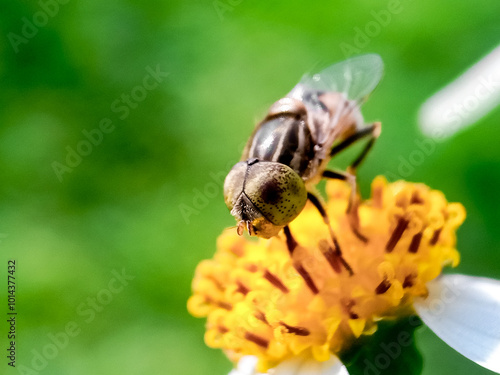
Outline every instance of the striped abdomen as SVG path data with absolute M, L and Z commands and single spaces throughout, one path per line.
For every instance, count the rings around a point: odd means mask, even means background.
M 314 156 L 314 143 L 307 125 L 302 117 L 298 119 L 295 115 L 287 114 L 283 114 L 272 118 L 260 124 L 251 141 L 248 151 L 248 158 L 256 158 L 260 160 L 278 162 L 287 165 L 301 176 L 305 174 L 310 162 Z

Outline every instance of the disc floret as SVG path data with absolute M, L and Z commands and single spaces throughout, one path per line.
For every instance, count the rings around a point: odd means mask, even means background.
M 443 194 L 422 184 L 415 184 L 402 181 L 388 184 L 384 178 L 378 176 L 372 184 L 371 198 L 361 203 L 358 208 L 359 226 L 355 231 L 346 211 L 351 190 L 346 182 L 330 181 L 327 185 L 327 212 L 342 251 L 341 258 L 337 254 L 328 229 L 315 208 L 309 203 L 289 227 L 298 245 L 291 254 L 284 233 L 268 240 L 236 236 L 233 230 L 224 232 L 218 239 L 217 251 L 213 259 L 204 261 L 198 266 L 193 284 L 193 294 L 188 303 L 189 310 L 194 316 L 207 317 L 206 343 L 211 347 L 224 349 L 233 362 L 245 355 L 253 355 L 259 358 L 259 371 L 265 371 L 287 359 L 299 356 L 308 356 L 318 361 L 325 361 L 347 349 L 362 335 L 369 335 L 376 331 L 379 320 L 402 317 L 413 313 L 413 299 L 427 295 L 426 283 L 437 277 L 445 266 L 457 266 L 460 257 L 455 247 L 455 232 L 465 218 L 465 211 L 461 204 L 447 202 Z

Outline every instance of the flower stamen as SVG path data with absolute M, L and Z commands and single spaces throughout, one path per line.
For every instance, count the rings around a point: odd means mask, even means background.
M 443 228 L 442 227 L 434 231 L 433 235 L 430 241 L 429 242 L 430 245 L 432 246 L 436 245 L 439 239 L 439 237 Z
M 257 319 L 261 321 L 267 325 L 269 325 L 269 324 L 266 318 L 264 313 L 260 311 L 257 311 L 254 315 L 256 319 Z
M 236 292 L 242 293 L 243 295 L 247 295 L 250 291 L 244 284 L 239 281 L 237 281 L 237 283 L 238 289 L 237 287 Z
M 205 296 L 205 299 L 206 303 L 217 305 L 217 306 L 226 310 L 231 311 L 232 309 L 232 305 L 226 302 L 221 301 L 217 301 L 212 298 L 209 296 Z
M 219 332 L 223 334 L 229 332 L 229 329 L 224 326 L 220 325 L 218 325 L 217 328 Z
M 389 289 L 392 285 L 390 281 L 386 278 L 384 278 L 384 280 L 376 287 L 375 292 L 377 295 L 383 294 L 389 290 Z
M 266 349 L 268 348 L 269 344 L 269 340 L 266 339 L 247 331 L 246 333 L 245 331 L 244 337 L 245 339 L 254 343 Z
M 352 310 L 353 308 L 356 304 L 354 300 L 344 300 L 343 303 L 343 305 L 345 312 L 349 317 L 349 319 L 356 320 L 354 319 L 359 319 L 359 315 Z
M 280 324 L 284 326 L 286 329 L 288 333 L 290 333 L 294 334 L 298 336 L 306 336 L 310 335 L 310 332 L 307 328 L 303 327 L 297 327 L 289 325 L 281 321 Z
M 319 293 L 319 289 L 318 289 L 309 273 L 303 266 L 303 265 L 297 262 L 294 262 L 294 267 L 297 271 L 313 294 L 317 294 Z
M 415 282 L 416 276 L 417 275 L 411 274 L 410 274 L 405 277 L 405 278 L 402 285 L 403 288 L 409 288 L 413 286 Z
M 220 307 L 224 309 L 229 311 L 232 310 L 232 305 L 228 303 L 220 301 L 215 301 L 215 304 Z
M 417 253 L 419 247 L 423 236 L 423 232 L 421 231 L 413 236 L 413 237 L 408 250 L 411 253 Z
M 407 228 L 410 221 L 403 218 L 399 218 L 397 225 L 392 234 L 389 240 L 386 245 L 386 252 L 390 253 L 391 252 L 392 252 L 397 244 L 401 238 L 404 232 Z
M 264 273 L 263 277 L 273 285 L 284 293 L 289 293 L 289 290 L 282 282 L 278 277 L 274 275 L 266 269 Z
M 224 288 L 220 281 L 215 278 L 215 276 L 210 276 L 206 278 L 211 281 L 212 281 L 219 290 L 222 291 L 224 290 Z

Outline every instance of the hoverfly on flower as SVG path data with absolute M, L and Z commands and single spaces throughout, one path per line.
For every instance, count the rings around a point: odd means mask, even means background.
M 380 132 L 380 123 L 365 125 L 359 106 L 378 84 L 383 72 L 383 65 L 379 55 L 365 55 L 341 62 L 299 82 L 287 96 L 274 104 L 266 117 L 256 128 L 243 153 L 242 161 L 236 164 L 226 178 L 224 188 L 225 202 L 238 222 L 237 233 L 225 230 L 219 238 L 214 258 L 199 263 L 192 285 L 193 293 L 188 302 L 188 309 L 194 316 L 207 318 L 205 341 L 209 347 L 222 348 L 235 367 L 229 375 L 346 375 L 394 373 L 420 374 L 418 351 L 408 357 L 395 355 L 382 362 L 368 360 L 362 352 L 380 346 L 385 324 L 418 317 L 413 329 L 423 322 L 451 347 L 478 364 L 500 374 L 500 280 L 461 275 L 442 275 L 443 268 L 458 266 L 460 255 L 456 247 L 456 232 L 465 218 L 465 209 L 460 203 L 448 202 L 443 193 L 420 184 L 403 181 L 389 183 L 381 176 L 374 179 L 369 200 L 357 197 L 355 171 L 373 145 Z M 330 158 L 362 138 L 369 138 L 368 143 L 345 173 L 326 170 Z M 314 186 L 322 177 L 331 178 L 325 188 L 327 198 L 323 205 L 314 193 Z M 261 238 L 255 241 L 241 235 L 245 230 Z M 403 333 L 401 346 L 406 346 L 411 333 Z
M 240 236 L 246 229 L 250 235 L 268 238 L 275 236 L 299 215 L 308 199 L 316 206 L 327 225 L 329 220 L 325 215 L 325 211 L 312 188 L 322 177 L 348 181 L 352 189 L 349 208 L 351 213 L 356 194 L 355 171 L 373 145 L 380 133 L 381 123 L 365 124 L 359 107 L 377 85 L 383 75 L 383 61 L 375 53 L 352 58 L 333 65 L 312 76 L 307 75 L 294 87 L 288 95 L 273 104 L 264 120 L 257 125 L 245 148 L 240 162 L 233 167 L 225 179 L 224 194 L 226 204 L 237 221 L 237 231 Z M 345 173 L 325 169 L 331 158 L 362 138 L 370 139 L 361 153 L 353 162 Z

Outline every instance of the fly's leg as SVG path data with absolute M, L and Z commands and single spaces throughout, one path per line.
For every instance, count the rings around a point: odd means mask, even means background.
M 318 294 L 319 290 L 311 276 L 309 272 L 305 268 L 302 260 L 293 259 L 293 255 L 296 250 L 299 246 L 299 245 L 291 233 L 288 225 L 284 227 L 284 233 L 286 238 L 286 242 L 290 255 L 293 260 L 293 265 L 296 270 L 302 278 L 310 290 L 314 294 Z
M 319 290 L 311 276 L 304 266 L 304 259 L 300 259 L 300 255 L 294 258 L 294 253 L 300 252 L 300 246 L 291 233 L 289 226 L 284 226 L 284 232 L 286 239 L 286 243 L 291 257 L 293 261 L 293 266 L 304 281 L 310 291 L 314 294 L 318 294 Z M 320 240 L 320 249 L 327 260 L 333 268 L 335 272 L 340 273 L 342 264 L 347 270 L 351 276 L 354 272 L 342 257 L 337 243 L 336 247 L 337 251 L 333 250 L 326 240 Z
M 358 156 L 350 165 L 347 169 L 347 174 L 353 176 L 347 179 L 353 189 L 354 193 L 351 197 L 351 201 L 348 207 L 348 214 L 352 214 L 357 215 L 357 207 L 355 207 L 358 203 L 356 199 L 357 194 L 356 175 L 356 171 L 359 166 L 364 160 L 376 141 L 380 135 L 381 131 L 381 122 L 375 122 L 369 127 L 360 131 L 347 139 L 339 145 L 339 146 L 343 143 L 349 141 L 350 138 L 354 139 L 348 143 L 344 148 L 356 141 L 369 136 L 369 141 Z M 331 156 L 335 155 L 332 148 Z
M 345 181 L 351 186 L 351 193 L 349 199 L 348 206 L 346 212 L 348 216 L 350 226 L 354 233 L 360 240 L 364 242 L 368 242 L 368 240 L 359 230 L 358 204 L 359 202 L 357 191 L 356 175 L 349 171 L 345 172 L 325 170 L 322 175 L 323 177 L 333 179 L 337 179 Z
M 328 227 L 330 234 L 330 235 L 335 246 L 340 250 L 340 246 L 338 246 L 338 242 L 336 237 L 331 226 L 330 221 L 325 209 L 324 208 L 320 201 L 315 195 L 308 191 L 307 196 L 308 198 L 313 204 L 322 216 L 324 222 Z
M 377 122 L 368 127 L 363 129 L 352 135 L 337 145 L 333 147 L 330 153 L 330 158 L 344 150 L 355 142 L 364 138 L 369 137 L 369 140 L 360 154 L 347 168 L 347 172 L 343 173 L 328 171 L 323 172 L 323 177 L 345 180 L 350 184 L 354 192 L 349 203 L 347 212 L 349 213 L 354 207 L 354 200 L 357 194 L 356 183 L 356 170 L 367 155 L 380 135 L 381 129 L 381 122 Z
M 325 209 L 319 199 L 312 193 L 308 191 L 308 198 L 313 204 L 322 216 L 324 222 L 328 227 L 333 244 L 333 249 L 326 241 L 324 242 L 320 241 L 320 248 L 323 254 L 336 272 L 340 272 L 340 266 L 343 266 L 348 272 L 351 276 L 353 274 L 353 270 L 343 257 L 341 249 L 339 243 L 335 234 L 331 226 L 330 221 Z
M 330 157 L 332 157 L 344 150 L 359 140 L 369 137 L 370 139 L 369 141 L 361 153 L 351 164 L 350 168 L 356 169 L 366 156 L 379 136 L 381 132 L 381 122 L 375 122 L 370 126 L 366 128 L 360 130 L 344 140 L 337 145 L 333 147 L 330 153 Z
M 365 138 L 369 138 L 368 142 L 355 160 L 350 165 L 345 172 L 323 171 L 323 177 L 343 180 L 349 183 L 351 187 L 351 194 L 347 210 L 346 212 L 349 216 L 351 226 L 354 232 L 360 240 L 367 242 L 367 238 L 359 232 L 359 222 L 357 206 L 358 206 L 358 195 L 356 179 L 356 171 L 359 166 L 372 148 L 379 136 L 381 131 L 381 122 L 375 122 L 372 125 L 357 132 L 333 147 L 330 153 L 331 158 L 347 148 L 357 141 Z
M 346 212 L 351 213 L 355 205 L 356 200 L 357 190 L 356 175 L 352 173 L 348 170 L 347 172 L 337 171 L 326 170 L 321 174 L 325 178 L 332 179 L 336 179 L 340 180 L 345 181 L 351 186 L 351 192 Z

